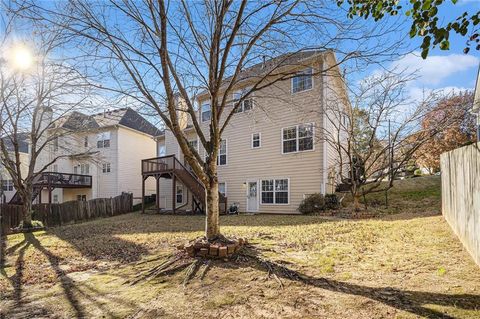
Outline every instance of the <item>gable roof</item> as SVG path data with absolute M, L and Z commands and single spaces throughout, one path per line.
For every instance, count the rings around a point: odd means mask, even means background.
M 21 133 L 17 134 L 17 139 L 19 146 L 19 152 L 22 153 L 29 153 L 29 142 L 28 144 L 29 138 L 29 134 L 27 133 Z M 1 138 L 6 147 L 8 151 L 14 151 L 14 147 L 12 141 L 9 137 L 10 136 L 5 136 Z
M 288 67 L 308 67 L 311 60 L 313 58 L 321 56 L 328 52 L 334 52 L 330 50 L 306 50 L 302 51 L 298 51 L 286 53 L 275 57 L 271 57 L 262 62 L 253 65 L 241 71 L 237 77 L 237 83 L 250 79 L 258 78 L 266 75 L 276 69 Z M 208 92 L 207 90 L 203 90 L 198 95 L 197 99 L 203 98 Z M 232 75 L 223 80 L 224 83 L 228 83 L 232 79 Z
M 76 111 L 70 113 L 64 122 L 60 126 L 66 129 L 77 131 L 83 130 L 94 129 L 113 126 L 116 125 L 121 125 L 132 129 L 152 136 L 156 136 L 161 134 L 161 130 L 158 129 L 152 124 L 131 108 L 128 107 L 99 113 L 91 115 L 87 115 Z

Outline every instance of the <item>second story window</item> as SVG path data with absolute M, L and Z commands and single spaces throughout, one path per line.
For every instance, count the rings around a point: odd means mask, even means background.
M 261 134 L 259 133 L 255 133 L 253 134 L 252 135 L 252 148 L 260 148 L 261 144 Z
M 110 137 L 110 132 L 104 132 L 97 135 L 97 148 L 106 148 L 110 147 L 110 141 L 111 135 Z
M 221 140 L 219 150 L 217 161 L 217 164 L 220 165 L 226 165 L 227 163 L 227 141 L 225 140 Z
M 2 187 L 3 191 L 13 191 L 14 187 L 13 186 L 13 180 L 3 180 L 2 183 Z
M 109 163 L 103 163 L 102 170 L 103 173 L 110 173 L 111 171 L 111 164 Z
M 198 141 L 196 140 L 190 140 L 192 141 L 188 141 L 189 146 L 197 151 L 198 151 Z
M 211 117 L 211 107 L 210 103 L 206 102 L 202 104 L 201 109 L 201 121 L 204 122 L 210 121 Z
M 292 79 L 292 93 L 295 93 L 312 89 L 313 85 L 312 68 L 309 68 L 299 73 L 294 77 Z
M 252 109 L 253 107 L 253 99 L 251 94 L 240 102 L 238 102 L 242 97 L 244 94 L 248 93 L 248 89 L 243 89 L 245 90 L 240 90 L 233 93 L 233 102 L 236 107 L 235 113 L 238 113 L 245 112 Z
M 59 142 L 58 137 L 55 137 L 53 140 L 53 147 L 54 151 L 58 151 L 59 147 Z
M 313 141 L 314 131 L 314 127 L 312 123 L 308 124 L 304 124 L 285 128 L 282 129 L 282 153 L 288 153 L 305 151 L 312 150 L 314 145 Z

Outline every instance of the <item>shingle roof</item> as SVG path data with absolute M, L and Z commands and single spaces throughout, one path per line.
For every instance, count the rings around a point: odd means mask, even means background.
M 130 108 L 122 108 L 103 112 L 91 115 L 87 115 L 79 112 L 72 112 L 68 117 L 61 125 L 61 127 L 72 130 L 77 130 L 92 129 L 117 125 L 121 125 L 153 136 L 161 135 L 162 131 L 158 129 L 144 118 L 137 112 Z
M 19 144 L 19 152 L 24 153 L 28 153 L 29 151 L 29 144 L 28 142 L 29 138 L 29 134 L 27 133 L 19 133 L 17 136 L 17 140 Z M 14 151 L 14 148 L 11 139 L 7 136 L 2 138 L 2 139 L 6 146 L 8 151 Z

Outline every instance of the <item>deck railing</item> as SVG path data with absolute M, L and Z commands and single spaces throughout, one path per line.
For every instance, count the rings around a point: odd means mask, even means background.
M 50 172 L 43 172 L 36 182 L 35 181 L 35 186 L 49 186 L 61 188 L 81 188 L 83 187 L 88 188 L 92 187 L 92 175 L 74 174 L 70 173 Z

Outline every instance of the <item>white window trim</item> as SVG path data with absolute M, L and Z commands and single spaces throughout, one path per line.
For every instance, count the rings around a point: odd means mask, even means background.
M 219 184 L 222 183 L 225 185 L 225 189 L 224 196 L 227 197 L 228 197 L 227 194 L 227 182 L 219 182 Z
M 312 75 L 311 73 L 312 79 L 312 85 L 310 89 L 302 90 L 303 91 L 294 92 L 293 87 L 293 81 L 295 77 L 292 77 L 291 80 L 291 95 L 299 94 L 301 93 L 310 91 L 314 89 L 314 82 L 315 84 L 314 78 L 314 74 L 313 76 L 314 71 L 313 67 L 309 67 L 297 72 L 298 76 L 299 75 L 303 72 L 308 71 L 306 70 L 311 69 L 312 71 Z
M 185 188 L 183 184 L 179 184 L 181 185 L 176 185 L 175 196 L 175 203 L 178 204 L 182 205 L 185 204 Z M 182 201 L 180 202 L 179 203 L 177 199 L 178 193 L 179 186 L 182 190 Z
M 211 101 L 205 101 L 201 103 L 200 108 L 200 122 L 202 123 L 206 123 L 211 121 L 212 114 L 212 110 Z M 203 106 L 207 104 L 211 105 L 210 106 L 210 119 L 204 121 L 203 118 Z
M 281 128 L 281 153 L 282 155 L 295 154 L 302 153 L 311 152 L 315 151 L 315 130 L 316 130 L 314 121 L 309 123 L 304 123 L 293 125 L 288 126 Z M 312 148 L 311 150 L 307 150 L 299 151 L 298 148 L 298 139 L 299 141 L 298 132 L 298 127 L 301 125 L 311 125 L 313 126 L 312 133 Z M 291 127 L 296 127 L 296 144 L 297 142 L 296 149 L 298 149 L 294 152 L 286 152 L 285 154 L 283 144 L 284 144 L 283 131 L 285 129 L 289 128 Z
M 259 198 L 259 205 L 266 206 L 286 206 L 291 205 L 291 189 L 290 178 L 284 177 L 276 177 L 274 178 L 263 178 L 259 180 L 258 189 L 260 197 Z M 288 196 L 288 203 L 275 203 L 275 192 L 276 194 L 275 187 L 275 181 L 278 180 L 285 180 L 285 178 L 288 182 L 288 190 L 287 188 Z M 273 203 L 262 203 L 262 181 L 267 181 L 269 180 L 273 180 Z
M 257 133 L 252 133 L 251 138 L 251 149 L 258 149 L 262 147 L 262 143 L 261 132 L 255 132 Z M 254 147 L 254 138 L 253 138 L 255 134 L 258 134 L 259 136 L 259 145 L 258 147 Z
M 225 164 L 220 164 L 220 147 L 219 149 L 219 153 L 217 155 L 217 162 L 218 162 L 217 166 L 226 167 L 228 164 L 228 143 L 227 139 L 223 139 L 221 140 L 225 140 L 226 147 L 225 148 Z M 206 155 L 206 152 L 205 153 Z
M 112 167 L 111 163 L 102 163 L 102 173 L 104 174 L 108 174 L 112 172 Z M 107 167 L 109 166 L 106 165 L 110 165 L 109 168 L 109 171 L 107 171 Z M 104 164 L 105 166 L 105 171 L 104 168 Z
M 245 99 L 241 101 L 241 106 L 238 108 L 237 109 L 235 114 L 246 113 L 253 111 L 255 106 L 254 97 L 253 91 L 246 100 L 251 100 L 251 107 L 249 110 L 245 111 L 244 109 L 244 105 Z M 240 94 L 240 95 L 245 91 L 247 91 L 251 89 L 251 87 L 247 87 L 247 88 L 234 91 L 232 94 L 232 107 L 236 107 L 235 106 L 237 100 L 235 98 L 235 94 Z

